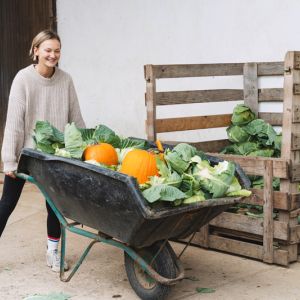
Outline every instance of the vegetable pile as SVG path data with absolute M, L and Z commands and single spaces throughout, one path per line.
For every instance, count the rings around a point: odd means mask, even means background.
M 63 134 L 48 122 L 37 121 L 33 137 L 37 150 L 47 153 L 70 158 L 79 159 L 89 163 L 114 170 L 135 177 L 146 200 L 151 203 L 170 203 L 174 205 L 189 204 L 208 199 L 233 196 L 238 197 L 250 196 L 251 192 L 242 188 L 235 174 L 235 164 L 224 160 L 213 166 L 202 152 L 189 144 L 181 143 L 171 149 L 171 147 L 164 149 L 159 141 L 157 141 L 157 148 L 149 149 L 149 143 L 144 140 L 132 138 L 122 138 L 109 128 L 103 125 L 99 125 L 91 129 L 85 129 L 77 128 L 74 123 L 67 124 Z
M 281 134 L 277 134 L 273 127 L 268 123 L 261 119 L 256 118 L 254 113 L 245 105 L 239 104 L 234 109 L 231 121 L 232 125 L 227 128 L 228 140 L 233 143 L 226 147 L 221 153 L 253 156 L 274 157 L 280 157 L 281 145 Z
M 281 156 L 281 133 L 277 134 L 273 127 L 268 123 L 261 119 L 258 119 L 248 106 L 240 104 L 234 108 L 230 126 L 227 129 L 227 135 L 231 144 L 223 149 L 222 153 L 248 156 L 279 157 Z M 235 212 L 245 214 L 254 217 L 263 217 L 263 207 L 259 205 L 254 205 L 241 203 L 228 210 Z M 249 176 L 252 188 L 262 189 L 264 185 L 263 177 L 259 176 Z M 280 182 L 279 178 L 273 178 L 273 190 L 279 190 L 280 186 Z M 276 212 L 272 217 L 276 218 Z
M 276 157 L 280 157 L 281 153 L 281 133 L 277 134 L 273 127 L 268 123 L 261 119 L 256 118 L 255 115 L 250 108 L 243 104 L 239 104 L 234 109 L 231 121 L 232 125 L 227 128 L 227 135 L 231 144 L 223 149 L 221 153 L 249 156 Z M 259 176 L 248 176 L 251 180 L 253 188 L 263 188 L 263 178 Z M 279 190 L 280 182 L 278 178 L 273 178 L 273 186 L 274 190 Z

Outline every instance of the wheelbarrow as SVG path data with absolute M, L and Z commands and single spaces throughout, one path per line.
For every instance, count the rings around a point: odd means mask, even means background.
M 212 199 L 184 206 L 156 208 L 151 207 L 143 196 L 135 178 L 112 170 L 103 168 L 77 160 L 47 154 L 31 149 L 23 149 L 18 165 L 17 176 L 35 184 L 40 190 L 60 221 L 62 230 L 61 247 L 60 279 L 66 282 L 70 280 L 78 269 L 94 244 L 100 242 L 120 248 L 124 251 L 126 273 L 131 286 L 139 297 L 146 300 L 165 299 L 170 291 L 171 286 L 184 279 L 184 270 L 180 261 L 169 243 L 170 239 L 183 239 L 193 235 L 204 225 L 234 204 L 239 202 L 242 198 L 224 198 Z M 67 277 L 64 273 L 64 267 L 66 244 L 66 230 L 88 238 L 92 240 Z M 247 178 L 239 167 L 236 173 L 243 187 L 247 187 L 248 183 Z M 89 227 L 91 230 L 82 229 L 82 225 Z M 69 223 L 66 218 L 73 221 Z

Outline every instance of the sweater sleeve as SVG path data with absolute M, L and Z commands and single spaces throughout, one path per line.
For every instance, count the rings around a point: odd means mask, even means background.
M 1 155 L 3 163 L 3 171 L 6 172 L 14 171 L 17 169 L 18 159 L 21 151 L 24 145 L 25 119 L 26 99 L 25 95 L 25 91 L 22 84 L 22 80 L 17 75 L 14 80 L 12 84 L 9 99 L 6 122 L 2 147 Z
M 71 78 L 70 85 L 70 99 L 69 106 L 70 104 L 69 111 L 69 119 L 68 121 L 69 123 L 74 122 L 78 128 L 85 128 L 86 126 L 82 116 L 78 99 L 77 95 L 73 82 L 73 81 Z

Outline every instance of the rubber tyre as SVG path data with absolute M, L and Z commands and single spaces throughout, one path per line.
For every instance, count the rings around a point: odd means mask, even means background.
M 166 298 L 170 291 L 172 286 L 160 284 L 143 271 L 139 265 L 135 262 L 132 259 L 125 251 L 124 253 L 125 263 L 125 267 L 128 279 L 133 289 L 138 296 L 143 300 L 161 300 Z M 168 278 L 176 278 L 176 267 L 173 258 L 174 258 L 174 254 L 173 250 L 168 242 L 163 248 L 156 258 L 152 265 L 155 271 L 162 276 Z M 149 247 L 143 248 L 136 251 L 146 262 L 150 262 L 154 256 L 160 248 L 161 242 L 158 242 Z

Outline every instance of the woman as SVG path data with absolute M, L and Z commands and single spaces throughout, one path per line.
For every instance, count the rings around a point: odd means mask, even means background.
M 33 39 L 29 55 L 33 58 L 33 64 L 19 71 L 13 81 L 9 97 L 8 110 L 1 155 L 3 162 L 5 176 L 2 197 L 0 201 L 0 236 L 1 236 L 9 217 L 13 211 L 18 201 L 25 182 L 14 174 L 17 168 L 18 160 L 22 147 L 34 147 L 32 136 L 36 121 L 41 120 L 49 121 L 54 126 L 62 131 L 67 123 L 74 122 L 79 127 L 85 127 L 82 117 L 75 89 L 70 75 L 59 69 L 57 66 L 61 53 L 61 44 L 59 36 L 55 32 L 48 30 L 44 30 Z M 47 264 L 54 272 L 59 272 L 60 266 L 60 257 L 57 250 L 61 233 L 60 224 L 56 216 L 46 202 L 48 214 L 47 221 L 47 229 L 48 237 L 46 258 Z

